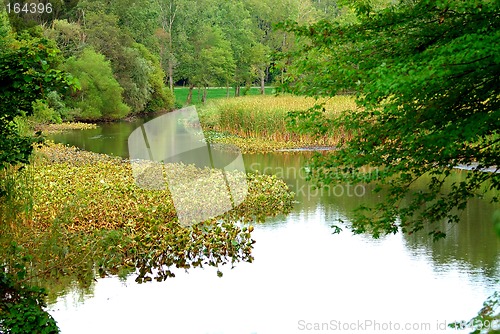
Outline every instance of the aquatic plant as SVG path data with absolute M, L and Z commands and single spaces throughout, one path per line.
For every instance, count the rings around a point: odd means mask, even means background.
M 95 124 L 90 123 L 74 122 L 62 122 L 64 123 L 54 124 L 41 124 L 36 127 L 36 130 L 40 130 L 43 134 L 47 134 L 59 132 L 67 130 L 79 130 L 94 129 L 98 126 Z
M 176 267 L 185 269 L 206 266 L 216 266 L 243 261 L 252 262 L 251 252 L 253 243 L 249 222 L 262 221 L 265 217 L 289 212 L 292 206 L 293 196 L 284 182 L 274 177 L 262 175 L 247 175 L 248 192 L 244 202 L 231 211 L 202 223 L 184 226 L 179 223 L 169 189 L 157 190 L 140 189 L 135 183 L 129 161 L 94 153 L 82 151 L 75 148 L 53 143 L 37 149 L 37 155 L 30 167 L 16 172 L 17 179 L 30 176 L 29 189 L 24 194 L 30 193 L 30 204 L 26 210 L 19 210 L 8 220 L 19 222 L 5 230 L 3 242 L 13 240 L 22 246 L 23 255 L 32 257 L 32 265 L 28 278 L 42 284 L 59 281 L 61 277 L 71 277 L 84 287 L 90 285 L 95 275 L 121 274 L 125 275 L 138 269 L 137 281 L 163 280 L 174 275 L 170 268 Z M 198 174 L 204 172 L 192 166 L 182 169 L 174 163 L 166 168 L 177 168 L 179 173 Z M 19 195 L 24 183 L 17 182 Z M 213 194 L 207 194 L 206 198 L 213 198 Z

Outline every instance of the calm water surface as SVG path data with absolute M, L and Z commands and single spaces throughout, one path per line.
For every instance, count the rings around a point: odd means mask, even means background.
M 240 263 L 233 269 L 223 268 L 224 277 L 218 278 L 213 268 L 176 272 L 177 277 L 161 283 L 136 284 L 133 276 L 124 281 L 113 277 L 98 280 L 89 293 L 83 295 L 75 291 L 60 297 L 50 307 L 50 312 L 58 322 L 63 333 L 292 333 L 455 333 L 460 331 L 446 329 L 445 322 L 470 319 L 480 308 L 484 300 L 497 289 L 500 276 L 500 240 L 493 234 L 492 221 L 493 210 L 500 208 L 482 200 L 472 200 L 463 214 L 461 224 L 443 227 L 449 235 L 446 239 L 435 243 L 423 234 L 414 236 L 392 235 L 376 240 L 367 235 L 352 235 L 346 228 L 342 233 L 334 235 L 330 226 L 340 219 L 348 222 L 356 205 L 373 203 L 381 199 L 370 193 L 368 188 L 339 186 L 329 191 L 318 191 L 305 181 L 302 169 L 310 154 L 285 154 L 245 155 L 244 159 L 247 170 L 275 174 L 284 179 L 297 194 L 297 202 L 292 213 L 285 217 L 276 217 L 256 226 L 252 237 L 256 240 L 254 252 L 255 260 L 252 264 Z M 106 124 L 95 130 L 75 131 L 53 136 L 54 140 L 94 151 L 127 157 L 127 136 L 142 122 Z M 461 179 L 465 172 L 457 172 L 454 178 Z

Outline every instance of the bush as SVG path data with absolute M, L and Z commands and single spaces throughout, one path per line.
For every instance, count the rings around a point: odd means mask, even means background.
M 29 117 L 29 121 L 31 121 L 37 124 L 62 123 L 61 115 L 55 110 L 42 100 L 38 100 L 33 103 L 33 115 Z
M 46 294 L 45 289 L 28 285 L 22 282 L 26 277 L 27 270 L 26 265 L 31 260 L 28 256 L 19 258 L 21 248 L 13 243 L 10 250 L 16 260 L 10 268 L 4 265 L 0 266 L 0 333 L 16 334 L 33 333 L 47 334 L 60 333 L 56 322 L 48 312 L 44 309 L 46 306 L 45 300 Z
M 67 60 L 64 69 L 78 78 L 81 84 L 81 90 L 67 101 L 67 105 L 75 109 L 80 109 L 81 113 L 74 118 L 87 120 L 106 119 L 117 119 L 125 117 L 130 112 L 130 107 L 123 103 L 122 95 L 123 89 L 113 76 L 111 66 L 104 56 L 96 52 L 91 48 L 86 48 L 78 58 L 72 57 Z
M 174 106 L 174 97 L 172 92 L 164 84 L 165 74 L 161 66 L 159 59 L 155 56 L 142 44 L 136 44 L 135 47 L 143 59 L 147 61 L 149 68 L 148 77 L 148 89 L 150 92 L 149 99 L 146 104 L 144 111 L 148 113 L 155 112 L 161 110 L 171 110 Z

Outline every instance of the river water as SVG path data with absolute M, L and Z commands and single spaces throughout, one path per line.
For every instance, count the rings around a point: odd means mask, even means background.
M 424 234 L 405 236 L 400 234 L 374 239 L 367 235 L 352 235 L 346 227 L 340 234 L 332 234 L 331 226 L 341 219 L 348 222 L 356 205 L 373 203 L 380 199 L 365 187 L 338 186 L 328 191 L 319 191 L 306 181 L 302 168 L 310 156 L 309 152 L 247 155 L 243 157 L 247 171 L 258 171 L 282 177 L 297 194 L 295 207 L 289 215 L 276 217 L 255 226 L 254 263 L 239 263 L 234 269 L 223 268 L 224 277 L 218 278 L 213 268 L 176 272 L 176 277 L 161 283 L 136 284 L 133 277 L 123 280 L 114 277 L 99 279 L 88 293 L 71 292 L 58 298 L 50 307 L 50 312 L 58 322 L 63 334 L 82 333 L 285 333 L 443 333 L 469 332 L 447 329 L 446 324 L 458 320 L 468 320 L 476 314 L 485 299 L 497 289 L 500 276 L 500 240 L 495 236 L 492 225 L 492 213 L 499 208 L 484 200 L 470 200 L 459 225 L 443 226 L 448 235 L 446 239 L 434 242 Z M 104 124 L 97 129 L 62 133 L 51 136 L 55 141 L 75 145 L 87 150 L 127 157 L 127 137 L 142 121 Z M 453 177 L 463 179 L 465 171 L 457 171 Z

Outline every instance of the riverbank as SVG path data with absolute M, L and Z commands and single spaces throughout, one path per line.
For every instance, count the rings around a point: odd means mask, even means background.
M 207 101 L 209 101 L 217 99 L 234 98 L 236 94 L 234 87 L 229 88 L 229 90 L 225 87 L 208 87 L 206 90 L 206 97 Z M 187 97 L 189 93 L 189 87 L 183 87 L 179 86 L 174 88 L 174 93 L 176 104 L 176 106 L 181 107 L 184 105 L 187 100 Z M 242 97 L 246 95 L 255 95 L 262 96 L 260 89 L 260 87 L 242 87 L 240 93 Z M 192 98 L 192 103 L 196 105 L 202 105 L 203 89 L 199 88 L 194 88 Z M 274 95 L 276 91 L 275 87 L 269 86 L 265 86 L 265 95 Z
M 197 108 L 198 115 L 207 141 L 214 144 L 222 144 L 218 147 L 232 150 L 236 145 L 242 153 L 263 153 L 280 151 L 286 152 L 320 147 L 323 150 L 330 150 L 351 138 L 351 134 L 338 127 L 329 124 L 340 113 L 357 108 L 353 96 L 337 96 L 329 99 L 317 100 L 311 98 L 287 95 L 272 95 L 260 96 L 246 96 L 235 98 L 222 98 L 214 99 Z M 45 135 L 68 130 L 97 128 L 95 124 L 78 123 L 49 124 L 41 127 Z M 316 109 L 311 113 L 316 113 L 316 120 L 322 118 L 324 126 L 320 133 L 313 131 L 313 125 L 310 129 L 297 126 L 297 122 L 308 122 L 304 119 L 306 112 L 318 103 L 323 104 L 322 109 Z

